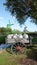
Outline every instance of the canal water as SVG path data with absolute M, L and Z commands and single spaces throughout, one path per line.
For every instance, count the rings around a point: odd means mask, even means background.
M 2 44 L 0 45 L 0 49 L 5 49 L 12 45 L 13 44 L 8 43 L 10 44 Z

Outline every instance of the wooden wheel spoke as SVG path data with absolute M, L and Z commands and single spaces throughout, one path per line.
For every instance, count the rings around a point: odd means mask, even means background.
M 15 43 L 11 48 L 12 53 L 19 53 L 17 52 L 21 53 L 25 53 L 26 49 L 24 48 L 22 43 Z

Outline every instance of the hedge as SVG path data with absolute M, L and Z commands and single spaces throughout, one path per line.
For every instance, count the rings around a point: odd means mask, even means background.
M 0 44 L 5 43 L 5 40 L 6 36 L 2 35 L 4 36 L 0 36 Z
M 37 36 L 35 39 L 35 36 L 32 40 L 32 42 L 37 42 Z

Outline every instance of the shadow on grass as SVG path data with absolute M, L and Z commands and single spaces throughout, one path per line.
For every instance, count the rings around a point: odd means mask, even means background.
M 11 51 L 11 46 L 5 50 L 7 51 L 7 52 L 11 54 L 12 54 Z
M 37 49 L 33 48 L 30 48 L 32 49 L 28 50 L 26 54 L 27 54 L 27 57 L 36 61 L 37 61 Z

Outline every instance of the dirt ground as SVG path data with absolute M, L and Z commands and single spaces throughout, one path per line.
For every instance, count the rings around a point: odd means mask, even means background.
M 23 59 L 25 58 L 21 58 L 19 62 L 19 65 L 37 65 L 37 61 L 27 58 Z
M 0 52 L 0 54 L 6 51 L 1 49 Z

